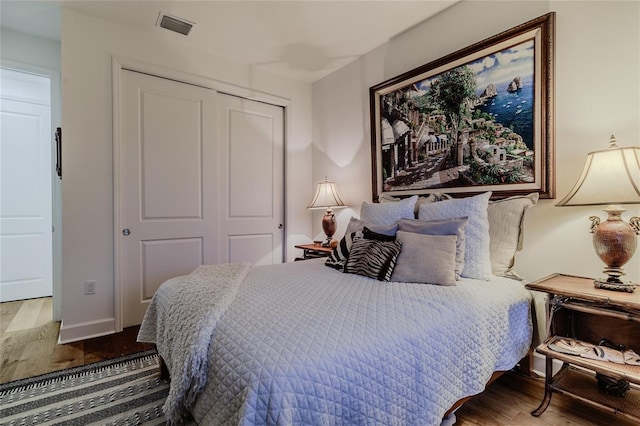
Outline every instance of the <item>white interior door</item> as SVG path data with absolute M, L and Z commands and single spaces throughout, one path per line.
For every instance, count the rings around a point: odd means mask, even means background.
M 52 296 L 52 173 L 51 144 L 52 140 L 50 94 L 50 79 L 46 77 L 7 69 L 0 69 L 2 90 L 0 102 L 0 142 L 0 184 L 1 188 L 0 209 L 0 302 L 48 296 Z
M 256 265 L 279 263 L 283 262 L 284 215 L 284 115 L 281 107 L 223 94 L 218 94 L 219 176 L 220 241 L 220 262 L 249 261 Z
M 188 273 L 202 263 L 214 263 L 217 259 L 215 237 L 217 220 L 215 203 L 217 195 L 215 181 L 216 148 L 215 121 L 207 117 L 215 117 L 216 91 L 130 71 L 122 71 L 120 102 L 120 120 L 121 134 L 118 152 L 120 212 L 119 221 L 120 256 L 118 260 L 123 306 L 123 327 L 140 324 L 150 300 L 160 284 L 169 278 Z

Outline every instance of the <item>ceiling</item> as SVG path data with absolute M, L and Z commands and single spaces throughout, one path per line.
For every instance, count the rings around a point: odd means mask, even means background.
M 385 43 L 399 34 L 445 9 L 460 0 L 402 1 L 195 1 L 182 0 L 166 1 L 145 0 L 129 1 L 74 0 L 44 1 L 14 1 L 0 0 L 0 13 L 2 26 L 13 30 L 51 39 L 60 39 L 60 7 L 66 7 L 143 31 L 219 55 L 241 63 L 251 65 L 288 77 L 309 82 L 316 81 Z M 188 37 L 156 26 L 160 12 L 196 23 Z

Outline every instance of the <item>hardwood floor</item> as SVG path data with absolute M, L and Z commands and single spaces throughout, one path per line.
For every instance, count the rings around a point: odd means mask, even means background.
M 130 327 L 121 333 L 63 345 L 57 344 L 59 323 L 52 321 L 52 298 L 0 303 L 0 383 L 94 362 L 148 349 L 150 345 L 135 343 L 138 327 Z M 596 409 L 560 394 L 555 394 L 547 411 L 538 418 L 531 416 L 530 412 L 538 406 L 544 393 L 544 382 L 508 372 L 498 379 L 482 393 L 458 409 L 456 426 L 544 425 L 548 426 L 571 425 L 605 425 L 628 426 L 637 424 L 617 415 Z
M 0 303 L 0 384 L 10 381 L 95 362 L 149 349 L 150 345 L 136 342 L 138 327 L 127 328 L 122 333 L 66 344 L 57 344 L 60 323 L 52 321 L 52 298 L 41 298 L 20 301 Z
M 554 393 L 550 404 L 546 411 L 539 417 L 532 416 L 530 412 L 538 407 L 544 394 L 544 383 L 542 379 L 537 380 L 515 373 L 509 372 L 500 377 L 481 394 L 475 397 L 461 407 L 456 413 L 457 421 L 455 426 L 495 426 L 510 425 L 527 426 L 534 425 L 557 426 L 564 425 L 605 426 L 630 426 L 639 424 L 621 416 L 595 408 L 562 394 Z

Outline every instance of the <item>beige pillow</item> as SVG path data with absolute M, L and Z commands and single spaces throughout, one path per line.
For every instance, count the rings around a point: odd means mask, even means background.
M 436 221 L 424 221 L 416 219 L 401 219 L 399 222 L 399 230 L 401 231 L 432 235 L 456 235 L 456 266 L 455 271 L 457 280 L 460 276 L 464 268 L 465 258 L 465 237 L 464 230 L 468 221 L 467 217 Z
M 516 196 L 489 202 L 488 209 L 488 214 L 490 241 L 490 257 L 493 275 L 521 279 L 513 270 L 516 254 L 523 249 L 524 231 L 524 220 L 526 210 L 536 204 L 539 197 L 539 193 L 532 193 L 525 196 Z
M 391 277 L 391 281 L 417 283 L 427 283 L 448 286 L 456 285 L 455 269 L 456 263 L 456 243 L 457 237 L 453 235 L 430 235 L 399 231 L 396 236 L 402 244 L 402 248 Z

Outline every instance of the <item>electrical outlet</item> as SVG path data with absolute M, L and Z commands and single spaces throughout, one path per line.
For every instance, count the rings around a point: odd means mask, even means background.
M 94 280 L 90 280 L 92 281 L 85 281 L 85 295 L 91 295 L 96 293 L 96 281 Z

